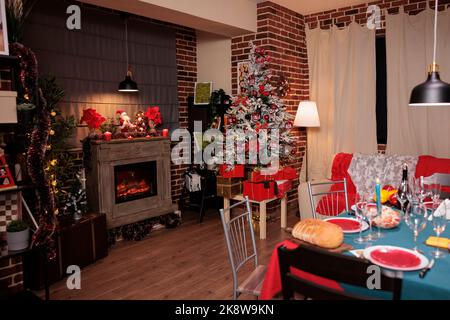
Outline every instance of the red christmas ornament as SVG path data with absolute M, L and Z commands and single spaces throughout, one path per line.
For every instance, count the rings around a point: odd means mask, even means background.
M 269 120 L 269 115 L 264 115 L 264 120 L 267 121 Z

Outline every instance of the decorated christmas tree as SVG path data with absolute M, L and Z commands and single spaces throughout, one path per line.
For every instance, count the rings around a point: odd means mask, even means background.
M 248 138 L 253 136 L 267 134 L 268 155 L 272 157 L 278 157 L 280 163 L 286 163 L 294 159 L 295 153 L 295 148 L 293 143 L 295 138 L 290 135 L 290 130 L 293 125 L 293 116 L 287 112 L 284 104 L 280 98 L 276 95 L 276 87 L 272 86 L 271 81 L 272 76 L 268 66 L 270 58 L 266 53 L 264 49 L 256 47 L 252 42 L 249 58 L 248 72 L 244 79 L 244 89 L 241 94 L 232 98 L 232 106 L 227 112 L 228 114 L 227 135 L 232 137 L 236 144 L 245 144 L 245 151 L 248 151 L 252 144 L 255 146 L 254 142 L 249 142 L 254 138 Z M 230 143 L 225 150 L 225 157 L 224 162 L 233 157 L 236 152 L 236 148 L 230 148 Z M 257 165 L 261 165 L 261 151 L 258 146 L 258 156 Z M 276 135 L 272 137 L 271 132 L 279 131 L 279 136 Z

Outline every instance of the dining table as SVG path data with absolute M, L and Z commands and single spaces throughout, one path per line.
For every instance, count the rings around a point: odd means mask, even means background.
M 422 278 L 419 275 L 421 270 L 413 271 L 397 271 L 396 276 L 402 277 L 402 283 L 401 300 L 450 300 L 450 254 L 448 250 L 440 249 L 446 252 L 444 256 L 435 260 L 433 268 L 427 272 L 426 276 Z M 390 229 L 381 229 L 382 238 L 361 244 L 356 243 L 354 240 L 360 233 L 344 233 L 344 243 L 353 246 L 352 250 L 364 249 L 372 246 L 385 245 L 395 246 L 410 249 L 414 248 L 413 233 L 402 219 L 400 223 L 397 227 Z M 290 235 L 287 239 L 277 244 L 273 251 L 267 266 L 267 270 L 261 290 L 260 299 L 267 300 L 281 297 L 281 279 L 277 248 L 283 245 L 289 249 L 295 249 L 299 244 L 289 239 Z M 294 274 L 303 279 L 314 282 L 333 289 L 377 299 L 390 299 L 389 293 L 374 289 L 359 288 L 320 277 L 299 270 L 295 270 Z M 436 236 L 433 227 L 432 222 L 428 221 L 426 228 L 419 235 L 417 239 L 418 248 L 429 260 L 433 259 L 432 253 L 436 248 L 429 246 L 425 244 L 426 239 L 431 236 Z M 450 238 L 450 220 L 448 220 L 446 229 L 440 236 Z M 354 217 L 353 212 L 345 212 L 338 217 Z M 350 250 L 342 253 L 348 255 L 354 255 Z M 369 231 L 363 231 L 363 236 Z M 372 231 L 376 232 L 375 226 Z

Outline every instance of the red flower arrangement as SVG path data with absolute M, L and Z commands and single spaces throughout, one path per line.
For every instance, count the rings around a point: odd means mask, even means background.
M 82 122 L 86 123 L 90 129 L 98 129 L 101 125 L 106 119 L 101 115 L 94 109 L 90 108 L 83 110 L 83 115 L 80 120 Z
M 155 127 L 161 124 L 162 124 L 162 117 L 158 106 L 154 106 L 152 107 L 148 107 L 146 113 L 145 111 L 145 115 L 149 121 L 152 121 Z

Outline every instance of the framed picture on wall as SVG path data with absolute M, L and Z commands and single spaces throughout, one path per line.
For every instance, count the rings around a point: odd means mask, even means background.
M 212 91 L 212 82 L 196 82 L 195 85 L 194 100 L 194 104 L 201 105 L 206 105 L 210 103 L 210 99 Z
M 7 26 L 6 15 L 5 4 L 5 0 L 0 0 L 0 50 L 0 54 L 3 55 L 9 55 L 8 39 Z
M 247 61 L 242 61 L 244 62 L 239 62 L 237 66 L 237 75 L 238 83 L 237 94 L 245 93 L 245 80 L 249 73 L 249 62 Z

